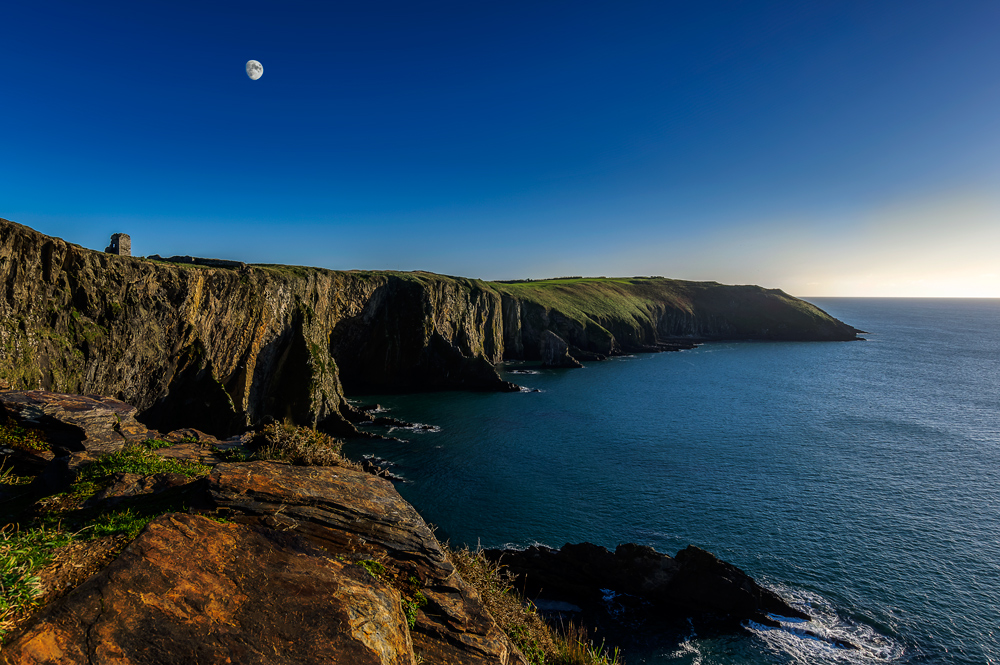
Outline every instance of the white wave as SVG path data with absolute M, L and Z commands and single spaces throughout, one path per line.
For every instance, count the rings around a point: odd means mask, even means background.
M 381 466 L 395 466 L 396 462 L 379 457 L 374 454 L 369 453 L 361 455 L 363 459 L 370 461 Z
M 697 634 L 694 628 L 693 622 L 689 617 L 688 622 L 690 631 L 675 651 L 665 655 L 671 659 L 685 659 L 693 665 L 701 665 L 703 661 L 703 655 L 700 650 L 697 640 Z
M 539 547 L 547 549 L 552 549 L 548 544 L 538 541 L 532 541 L 525 545 L 525 544 L 510 542 L 500 545 L 498 549 L 522 552 L 532 547 Z
M 437 433 L 442 431 L 442 427 L 423 423 L 412 423 L 409 427 L 402 428 L 407 430 L 419 433 Z
M 389 427 L 387 433 L 391 434 L 393 432 L 397 430 L 401 430 L 420 434 L 427 433 L 437 433 L 442 431 L 442 428 L 439 426 L 421 423 L 410 423 L 410 424 L 403 426 L 394 425 Z
M 817 594 L 801 590 L 783 587 L 772 590 L 788 599 L 790 603 L 812 617 L 810 621 L 770 615 L 771 619 L 779 623 L 781 627 L 775 628 L 750 621 L 747 628 L 759 639 L 772 650 L 786 654 L 792 662 L 807 665 L 819 663 L 861 665 L 898 662 L 906 651 L 898 641 L 879 632 L 870 626 L 840 615 L 829 601 Z

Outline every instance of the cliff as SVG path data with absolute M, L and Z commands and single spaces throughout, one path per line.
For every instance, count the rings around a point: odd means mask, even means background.
M 444 389 L 517 390 L 516 386 L 501 380 L 493 365 L 505 359 L 539 359 L 549 331 L 568 346 L 559 362 L 597 359 L 618 353 L 675 348 L 693 341 L 729 339 L 851 340 L 857 331 L 813 306 L 776 290 L 654 278 L 554 280 L 503 284 L 423 273 L 372 272 L 218 262 L 154 260 L 92 251 L 0 219 L 0 382 L 17 388 L 112 396 L 136 406 L 145 425 L 162 429 L 191 426 L 222 436 L 274 418 L 320 426 L 336 433 L 354 430 L 348 421 L 359 417 L 344 400 L 344 391 L 406 391 Z

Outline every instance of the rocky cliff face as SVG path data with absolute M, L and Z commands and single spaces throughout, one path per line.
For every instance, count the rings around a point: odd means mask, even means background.
M 0 219 L 0 382 L 19 388 L 114 396 L 138 407 L 143 421 L 162 430 L 184 425 L 223 435 L 274 417 L 323 426 L 334 431 L 351 430 L 343 390 L 517 389 L 499 378 L 493 364 L 505 359 L 541 359 L 542 341 L 548 330 L 566 342 L 570 356 L 583 361 L 626 351 L 656 350 L 673 339 L 854 339 L 856 330 L 779 291 L 660 279 L 584 280 L 577 284 L 550 283 L 500 284 L 423 273 L 343 272 L 284 266 L 175 263 L 95 252 Z

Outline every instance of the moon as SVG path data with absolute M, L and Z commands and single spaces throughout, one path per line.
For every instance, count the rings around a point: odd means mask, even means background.
M 249 60 L 246 65 L 246 72 L 249 78 L 253 80 L 258 80 L 263 75 L 263 68 L 260 62 L 253 60 Z

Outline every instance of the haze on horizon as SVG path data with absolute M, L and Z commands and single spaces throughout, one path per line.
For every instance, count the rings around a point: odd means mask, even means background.
M 897 296 L 1000 297 L 1000 38 L 1000 4 L 992 0 L 845 2 L 406 3 L 228 2 L 73 3 L 42 0 L 3 6 L 0 52 L 0 216 L 94 249 L 103 249 L 112 232 L 130 233 L 135 254 L 183 254 L 337 268 L 420 270 L 488 279 L 652 275 L 776 287 L 799 296 Z M 263 63 L 265 76 L 252 82 L 243 69 L 250 58 Z

